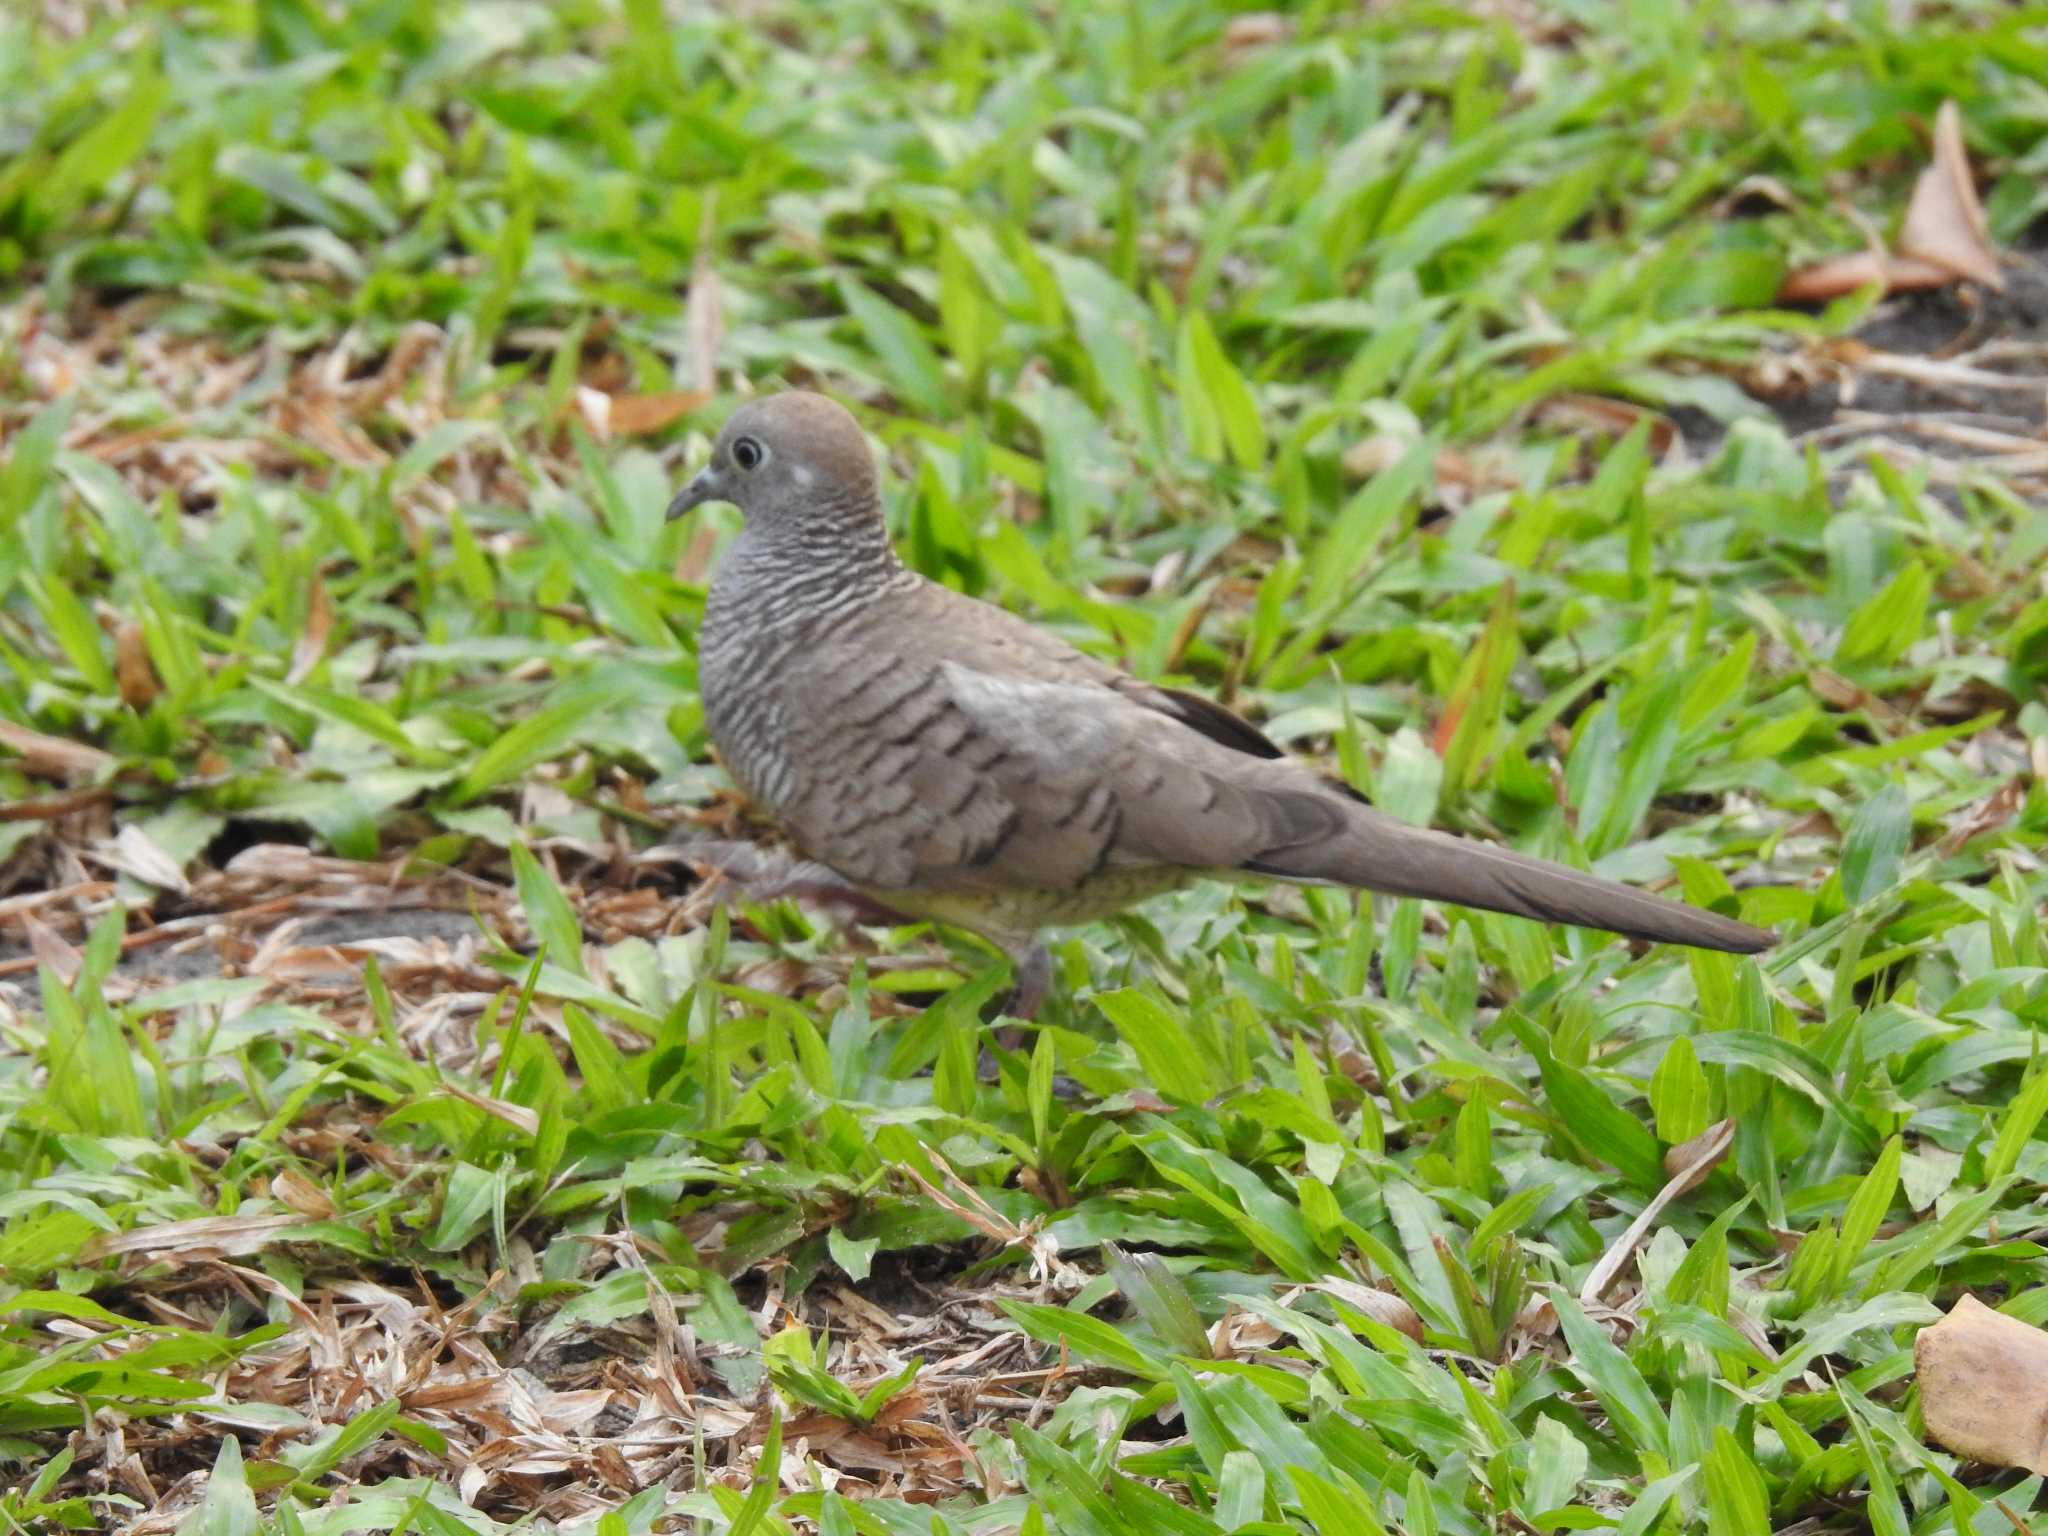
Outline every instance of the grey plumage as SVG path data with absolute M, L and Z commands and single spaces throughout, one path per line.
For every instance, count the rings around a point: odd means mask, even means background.
M 723 428 L 709 464 L 671 503 L 671 517 L 710 499 L 735 502 L 747 522 L 713 578 L 699 640 L 699 676 L 709 730 L 735 780 L 775 815 L 806 856 L 860 894 L 906 916 L 948 922 L 982 934 L 1014 957 L 1025 995 L 1046 973 L 1034 936 L 1040 927 L 1091 920 L 1199 877 L 1248 875 L 1362 887 L 1712 949 L 1754 953 L 1774 942 L 1762 929 L 1496 846 L 1410 826 L 1374 810 L 1346 787 L 1285 756 L 1252 725 L 1202 697 L 1135 680 L 1000 609 L 935 585 L 902 566 L 888 543 L 867 443 L 849 414 L 821 396 L 791 391 L 747 404 Z

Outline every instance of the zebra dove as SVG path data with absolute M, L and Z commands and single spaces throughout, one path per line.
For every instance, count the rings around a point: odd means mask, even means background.
M 712 580 L 699 639 L 699 679 L 707 726 L 732 777 L 778 818 L 808 861 L 777 872 L 742 844 L 702 855 L 756 895 L 831 898 L 977 932 L 1010 956 L 1016 979 L 1007 1012 L 1027 1019 L 1043 997 L 1051 970 L 1037 930 L 1096 919 L 1198 878 L 1246 876 L 1364 888 L 1710 949 L 1753 953 L 1775 942 L 1766 930 L 1486 843 L 1412 826 L 1375 810 L 1347 786 L 1287 757 L 1253 725 L 1206 698 L 1131 677 L 1000 609 L 929 581 L 900 562 L 887 538 L 870 448 L 851 415 L 821 395 L 788 391 L 747 403 L 725 424 L 706 466 L 674 497 L 670 519 L 710 500 L 736 504 L 745 523 Z

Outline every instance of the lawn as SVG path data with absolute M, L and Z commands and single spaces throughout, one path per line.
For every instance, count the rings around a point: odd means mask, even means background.
M 2048 10 L 1982 2 L 1317 3 L 1260 13 L 1209 0 L 476 0 L 17 0 L 0 13 L 0 1515 L 7 1531 L 821 1533 L 825 1536 L 1875 1532 L 1967 1536 L 2032 1529 L 2041 1476 L 1960 1459 L 1925 1434 L 1915 1335 L 1964 1297 L 2046 1324 L 2048 896 Z M 1052 1002 L 1015 1034 L 981 1020 L 1009 980 L 1001 957 L 961 934 L 719 901 L 687 841 L 774 833 L 715 766 L 695 689 L 694 634 L 732 508 L 661 517 L 733 403 L 791 383 L 835 393 L 872 432 L 905 558 L 1143 675 L 1214 694 L 1403 816 L 1501 840 L 1769 924 L 1784 942 L 1745 960 L 1347 892 L 1207 884 L 1057 939 Z M 1900 241 L 1930 161 L 1977 185 L 2000 280 L 1779 302 L 1788 276 Z

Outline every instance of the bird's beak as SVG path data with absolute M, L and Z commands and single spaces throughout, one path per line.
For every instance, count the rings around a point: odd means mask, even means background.
M 715 464 L 708 464 L 682 487 L 670 503 L 666 511 L 666 520 L 674 520 L 705 502 L 725 500 L 727 496 L 722 477 Z

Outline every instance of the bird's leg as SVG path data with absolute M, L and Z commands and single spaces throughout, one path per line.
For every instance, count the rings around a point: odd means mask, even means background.
M 1016 1021 L 1031 1021 L 1049 990 L 1051 967 L 1048 949 L 1030 939 L 998 940 L 983 934 L 1000 945 L 1014 970 L 1012 990 L 982 1019 L 986 1023 L 995 1023 L 993 1050 L 985 1044 L 979 1054 L 978 1077 L 985 1082 L 994 1082 L 1000 1074 L 994 1050 L 1012 1053 L 1022 1050 L 1028 1033 Z
M 722 900 L 729 891 L 761 904 L 786 899 L 830 905 L 850 911 L 857 921 L 894 925 L 906 919 L 820 862 L 795 859 L 790 854 L 741 841 L 703 841 L 687 846 L 688 861 L 703 875 L 718 875 L 726 889 L 717 893 Z
M 1016 1020 L 1031 1021 L 1048 993 L 1051 979 L 1050 953 L 1043 944 L 1031 942 L 1008 949 L 1014 972 L 1013 988 L 1001 1006 L 1000 1013 Z

